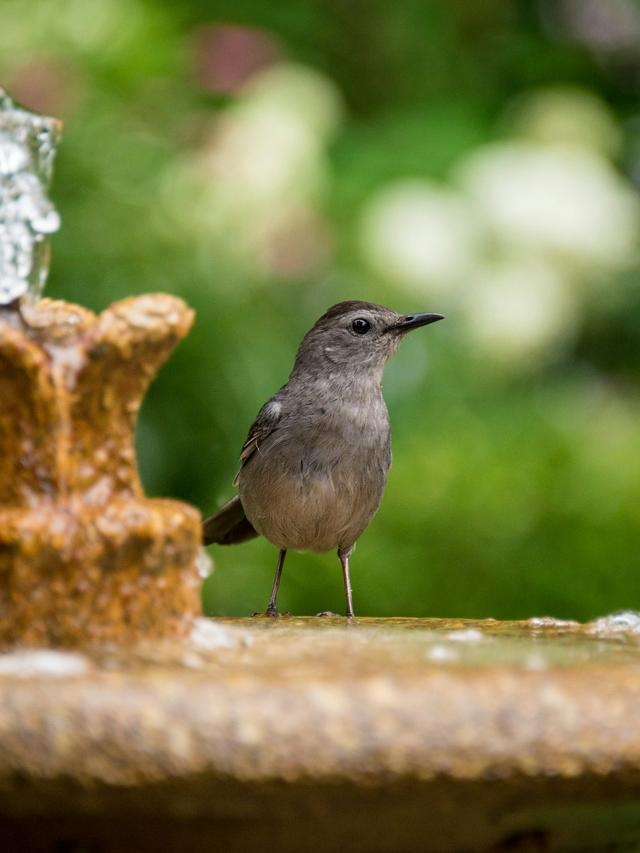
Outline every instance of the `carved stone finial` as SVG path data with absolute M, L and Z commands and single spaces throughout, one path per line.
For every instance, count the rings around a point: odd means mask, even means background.
M 134 429 L 137 412 L 149 382 L 192 323 L 193 313 L 180 299 L 161 293 L 118 301 L 99 316 L 71 304 L 43 299 L 28 310 L 28 323 L 16 312 L 0 310 L 0 603 L 0 644 L 79 645 L 95 642 L 128 642 L 155 636 L 181 635 L 200 611 L 199 578 L 195 565 L 200 542 L 200 515 L 195 509 L 175 501 L 145 499 L 138 475 L 134 447 Z

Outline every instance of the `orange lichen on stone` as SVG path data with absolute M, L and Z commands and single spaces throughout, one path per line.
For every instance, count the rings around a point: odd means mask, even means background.
M 0 644 L 75 645 L 106 641 L 131 642 L 150 636 L 173 636 L 183 634 L 200 610 L 199 583 L 195 562 L 200 541 L 200 518 L 197 510 L 175 501 L 145 500 L 137 469 L 134 446 L 135 419 L 148 384 L 192 323 L 194 313 L 178 298 L 160 293 L 118 301 L 98 317 L 83 307 L 45 299 L 21 313 L 8 307 L 0 312 L 0 606 Z

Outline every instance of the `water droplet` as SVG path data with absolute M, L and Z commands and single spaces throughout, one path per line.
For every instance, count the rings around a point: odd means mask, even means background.
M 213 573 L 214 569 L 214 564 L 212 559 L 204 548 L 200 548 L 196 560 L 196 566 L 199 576 L 204 579 Z
M 207 618 L 196 619 L 190 635 L 190 639 L 193 645 L 199 649 L 204 650 L 212 650 L 222 648 L 230 648 L 237 645 L 237 641 L 229 629 Z
M 527 622 L 528 625 L 533 628 L 540 628 L 549 627 L 554 628 L 573 627 L 579 624 L 575 621 L 558 619 L 554 617 L 545 616 L 543 617 L 531 617 Z

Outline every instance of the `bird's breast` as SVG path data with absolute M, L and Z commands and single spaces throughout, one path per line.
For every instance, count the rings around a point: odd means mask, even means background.
M 240 494 L 247 516 L 256 529 L 280 547 L 322 551 L 352 545 L 368 524 L 381 500 L 390 463 L 389 425 L 386 406 L 373 405 L 363 406 L 348 400 L 336 405 L 320 404 L 306 407 L 304 412 L 275 432 L 260 448 L 242 470 L 240 477 Z

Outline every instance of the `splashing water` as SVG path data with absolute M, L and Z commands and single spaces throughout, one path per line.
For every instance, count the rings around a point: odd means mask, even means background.
M 214 564 L 212 559 L 204 548 L 200 548 L 196 560 L 196 566 L 199 576 L 204 579 L 210 576 L 214 570 Z
M 533 629 L 552 628 L 565 628 L 576 627 L 579 623 L 573 620 L 568 620 L 560 619 L 550 616 L 544 616 L 542 617 L 532 617 L 527 620 L 527 624 Z
M 18 106 L 0 86 L 0 305 L 7 305 L 27 295 L 34 300 L 40 297 L 47 276 L 49 264 L 49 245 L 48 236 L 58 230 L 60 223 L 59 215 L 47 195 L 57 146 L 61 133 L 61 124 L 54 119 L 30 112 Z
M 203 650 L 211 650 L 221 648 L 228 648 L 237 645 L 237 639 L 226 627 L 206 618 L 196 619 L 190 636 L 191 643 L 197 648 Z
M 598 618 L 586 624 L 586 629 L 588 633 L 598 636 L 606 636 L 618 634 L 627 634 L 640 635 L 640 612 L 634 611 L 619 611 L 612 614 Z

